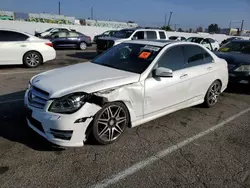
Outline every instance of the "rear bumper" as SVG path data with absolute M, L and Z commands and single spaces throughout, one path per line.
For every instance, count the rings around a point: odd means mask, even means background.
M 52 60 L 56 58 L 56 50 L 55 52 L 54 48 L 50 47 L 51 49 L 48 50 L 43 52 L 42 54 L 43 58 L 43 62 L 46 62 Z

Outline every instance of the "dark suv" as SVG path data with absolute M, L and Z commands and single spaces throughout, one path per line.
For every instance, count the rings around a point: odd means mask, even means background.
M 93 40 L 94 43 L 96 43 L 96 40 L 102 37 L 110 37 L 114 36 L 114 34 L 118 31 L 114 30 L 109 30 L 107 31 L 106 31 L 103 33 L 99 35 L 96 35 Z
M 91 37 L 85 35 L 79 32 L 75 31 L 60 31 L 62 32 L 57 32 L 52 34 L 52 35 L 44 38 L 51 40 L 55 49 L 60 48 L 78 48 L 82 50 L 85 50 L 87 47 L 92 46 Z

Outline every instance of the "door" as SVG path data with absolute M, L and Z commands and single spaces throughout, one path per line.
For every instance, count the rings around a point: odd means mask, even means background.
M 169 48 L 164 54 L 163 54 L 157 63 L 155 67 L 164 67 L 173 70 L 173 77 L 166 77 L 156 78 L 150 75 L 145 81 L 145 97 L 144 116 L 167 108 L 183 102 L 188 99 L 187 96 L 188 87 L 190 86 L 189 80 L 189 76 L 185 66 L 185 60 L 184 58 L 183 47 L 180 45 Z
M 67 38 L 67 46 L 70 47 L 77 47 L 80 42 L 80 38 L 79 37 L 80 35 L 76 32 L 70 31 L 69 33 L 68 31 Z
M 67 35 L 67 32 L 59 32 L 52 34 L 51 38 L 52 38 L 51 40 L 54 46 L 54 47 L 58 48 L 63 47 L 65 47 L 67 40 L 66 42 L 67 37 L 66 39 Z
M 28 42 L 27 39 L 29 38 L 28 36 L 21 33 L 10 31 L 0 30 L 0 63 L 3 64 L 22 64 L 22 60 L 24 53 L 25 53 L 28 46 Z
M 207 90 L 214 80 L 214 73 L 213 73 L 216 69 L 214 61 L 212 57 L 207 51 L 200 47 L 196 45 L 184 45 L 184 49 L 185 63 L 187 67 L 188 73 L 189 71 L 190 83 L 191 83 L 187 91 L 188 91 L 189 97 L 190 98 L 199 97 L 197 98 L 203 99 L 204 95 L 207 91 Z

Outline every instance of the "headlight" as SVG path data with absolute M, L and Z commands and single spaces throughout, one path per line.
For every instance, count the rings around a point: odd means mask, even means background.
M 241 66 L 234 70 L 237 72 L 250 72 L 250 65 L 243 65 Z
M 85 103 L 85 100 L 87 96 L 85 93 L 72 93 L 74 94 L 67 95 L 65 96 L 54 100 L 50 106 L 49 109 L 50 112 L 66 114 L 70 114 L 75 112 L 79 110 Z

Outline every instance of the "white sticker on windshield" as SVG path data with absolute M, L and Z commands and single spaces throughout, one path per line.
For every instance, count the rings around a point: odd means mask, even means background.
M 151 46 L 146 45 L 143 49 L 144 50 L 157 51 L 161 50 L 160 49 L 159 47 Z

